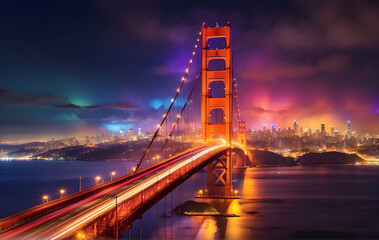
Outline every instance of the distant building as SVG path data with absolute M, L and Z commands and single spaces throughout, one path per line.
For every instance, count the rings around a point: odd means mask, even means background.
M 111 134 L 110 139 L 110 141 L 113 141 L 111 142 L 116 141 L 116 135 L 115 134 Z
M 295 119 L 294 124 L 294 133 L 295 135 L 299 135 L 299 125 L 297 121 Z
M 350 139 L 351 137 L 351 123 L 348 119 L 347 126 L 347 138 Z
M 333 126 L 331 126 L 331 135 L 333 138 L 334 134 L 335 131 Z
M 325 135 L 326 131 L 325 133 L 325 123 L 321 123 L 321 134 L 324 135 Z
M 131 127 L 128 131 L 128 138 L 129 140 L 133 140 L 134 136 L 133 134 L 133 130 Z
M 122 131 L 120 131 L 120 138 L 121 140 L 125 140 L 126 138 L 125 133 Z
M 337 137 L 339 136 L 339 132 L 340 131 L 336 130 L 334 131 L 334 135 L 332 136 Z

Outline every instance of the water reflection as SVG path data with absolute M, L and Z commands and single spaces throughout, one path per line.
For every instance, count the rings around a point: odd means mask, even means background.
M 274 168 L 252 168 L 242 171 L 233 171 L 233 186 L 243 195 L 242 199 L 227 200 L 219 199 L 194 199 L 195 192 L 206 185 L 206 172 L 199 172 L 166 197 L 166 203 L 162 200 L 143 215 L 141 220 L 136 221 L 130 231 L 130 238 L 179 239 L 209 239 L 213 238 L 246 239 L 258 238 L 262 239 L 323 238 L 377 238 L 379 218 L 379 166 L 347 165 L 343 166 L 306 166 Z M 127 169 L 129 162 L 83 162 L 77 161 L 57 162 L 29 161 L 27 162 L 0 162 L 0 188 L 4 194 L 0 200 L 0 212 L 2 217 L 41 203 L 43 193 L 55 193 L 55 198 L 59 197 L 57 189 L 62 186 L 70 193 L 78 191 L 78 177 L 82 176 L 83 188 L 94 186 L 94 176 L 99 175 L 110 178 L 111 170 L 121 174 L 121 169 Z M 193 217 L 179 216 L 171 211 L 179 204 L 191 199 L 209 203 L 221 213 L 235 213 L 241 217 Z M 129 238 L 129 229 L 124 234 L 124 238 Z
M 198 239 L 218 239 L 219 237 L 219 230 L 217 226 L 217 223 L 215 219 L 207 218 L 209 219 L 205 219 L 201 225 L 197 234 L 195 238 Z

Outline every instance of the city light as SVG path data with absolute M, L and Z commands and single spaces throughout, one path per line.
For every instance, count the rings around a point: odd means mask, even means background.
M 41 198 L 43 199 L 43 203 L 48 202 L 48 195 L 45 195 Z
M 111 173 L 111 180 L 112 182 L 113 178 L 116 174 L 115 170 L 114 172 L 113 170 Z

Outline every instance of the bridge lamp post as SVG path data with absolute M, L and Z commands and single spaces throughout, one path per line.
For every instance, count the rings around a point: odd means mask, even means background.
M 65 193 L 65 190 L 64 189 L 60 189 L 59 193 L 60 191 L 60 198 L 62 198 L 64 193 Z
M 80 238 L 84 239 L 85 238 L 85 234 L 83 233 L 78 233 L 77 236 L 78 239 L 82 239 Z
M 201 188 L 198 192 L 199 196 L 202 196 L 204 193 L 202 189 Z
M 45 195 L 41 198 L 43 199 L 43 203 L 48 202 L 48 195 Z
M 100 183 L 101 178 L 102 177 L 98 176 L 94 179 L 96 180 L 96 185 Z
M 115 170 L 114 172 L 113 170 L 111 173 L 111 180 L 112 182 L 113 178 L 116 174 Z

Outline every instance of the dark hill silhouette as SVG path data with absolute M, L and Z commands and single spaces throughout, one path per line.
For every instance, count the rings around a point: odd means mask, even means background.
M 297 159 L 297 163 L 304 165 L 326 164 L 352 164 L 364 162 L 365 160 L 361 158 L 355 154 L 350 154 L 332 151 L 333 152 L 312 153 L 308 153 L 303 155 Z
M 297 164 L 293 157 L 284 157 L 280 155 L 273 152 L 260 150 L 251 150 L 252 152 L 252 161 L 251 161 L 253 165 L 264 166 L 296 166 Z

